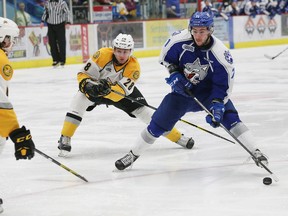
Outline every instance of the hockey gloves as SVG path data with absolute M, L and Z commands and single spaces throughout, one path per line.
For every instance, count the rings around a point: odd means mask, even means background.
M 188 89 L 190 89 L 191 90 L 193 86 L 191 82 L 187 80 L 183 73 L 178 72 L 174 72 L 170 74 L 169 78 L 167 78 L 165 79 L 167 84 L 169 84 L 171 86 L 172 92 L 175 92 L 182 95 L 186 97 L 191 97 L 184 91 Z
M 210 108 L 210 112 L 211 112 L 213 116 L 209 115 L 206 116 L 206 122 L 210 124 L 211 126 L 215 128 L 219 126 L 222 121 L 225 110 L 225 107 L 223 101 L 215 99 L 216 100 L 213 100 L 211 105 Z
M 14 143 L 15 145 L 15 154 L 16 160 L 23 159 L 29 159 L 29 160 L 34 157 L 35 146 L 33 140 L 32 142 L 32 137 L 30 133 L 30 130 L 26 130 L 26 129 L 23 125 L 22 128 L 17 129 L 11 132 L 9 136 Z
M 101 79 L 98 81 L 93 81 L 90 79 L 84 79 L 80 82 L 79 87 L 80 91 L 85 94 L 88 99 L 93 102 L 95 102 L 96 101 L 98 97 L 100 97 L 108 95 L 111 91 L 111 83 L 105 79 Z

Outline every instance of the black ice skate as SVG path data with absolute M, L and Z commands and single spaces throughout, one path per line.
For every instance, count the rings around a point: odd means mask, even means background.
M 52 64 L 53 68 L 57 68 L 59 66 L 59 62 L 58 61 L 54 61 Z
M 66 136 L 61 135 L 61 136 L 58 142 L 59 143 L 58 148 L 60 151 L 58 156 L 61 157 L 67 157 L 69 153 L 71 150 L 71 138 Z
M 181 138 L 180 138 L 176 143 L 183 147 L 188 149 L 192 149 L 194 145 L 195 142 L 194 141 L 192 137 L 191 138 L 187 137 L 182 134 Z
M 118 170 L 123 170 L 132 165 L 134 162 L 135 161 L 140 157 L 135 155 L 134 155 L 132 151 L 129 152 L 129 153 L 120 159 L 115 162 L 115 165 Z

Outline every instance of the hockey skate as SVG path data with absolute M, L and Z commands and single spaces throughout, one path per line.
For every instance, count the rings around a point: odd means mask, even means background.
M 256 149 L 253 153 L 253 154 L 255 157 L 256 158 L 252 157 L 252 158 L 256 164 L 258 166 L 262 168 L 262 166 L 259 162 L 259 161 L 266 166 L 268 166 L 268 160 L 267 156 L 262 153 L 259 149 Z M 257 158 L 257 160 L 254 159 Z
M 71 150 L 71 138 L 66 136 L 61 135 L 61 136 L 58 142 L 59 143 L 58 148 L 60 151 L 58 155 L 60 157 L 67 157 L 69 153 Z
M 118 170 L 123 170 L 130 166 L 132 166 L 132 164 L 140 157 L 135 155 L 134 155 L 132 151 L 129 152 L 129 153 L 120 159 L 115 162 L 115 165 Z
M 194 145 L 195 142 L 194 141 L 192 137 L 191 138 L 187 137 L 186 137 L 182 134 L 181 138 L 176 142 L 177 144 L 183 147 L 188 149 L 192 149 Z
M 0 214 L 4 211 L 3 206 L 2 208 L 3 201 L 0 197 Z
M 52 65 L 53 68 L 57 68 L 59 66 L 59 62 L 58 61 L 54 61 L 52 64 Z

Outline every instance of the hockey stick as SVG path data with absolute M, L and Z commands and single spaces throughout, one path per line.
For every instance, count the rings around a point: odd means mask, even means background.
M 287 50 L 288 50 L 288 47 L 285 48 L 285 49 L 280 52 L 276 55 L 274 56 L 270 56 L 266 54 L 264 54 L 265 57 L 272 60 L 274 59 L 283 53 Z
M 267 172 L 271 174 L 272 177 L 277 183 L 279 180 L 275 174 L 264 164 L 254 156 L 254 155 L 239 139 L 232 133 L 222 124 L 220 122 L 220 127 L 224 129 L 236 142 L 248 152 L 253 159 L 255 161 L 261 165 Z M 197 99 L 189 90 L 186 90 L 186 91 L 195 101 L 207 114 L 212 116 L 213 118 L 213 114 Z
M 235 142 L 215 133 L 199 126 L 182 119 L 179 119 L 180 121 L 197 128 L 201 130 L 217 137 L 225 140 L 234 144 L 235 144 Z M 111 91 L 113 92 L 128 99 L 133 102 L 135 102 L 143 106 L 146 106 L 154 110 L 156 110 L 158 109 L 148 104 L 145 104 L 129 96 L 125 96 L 127 95 L 121 93 L 114 90 Z
M 77 173 L 66 166 L 57 161 L 51 157 L 47 155 L 41 151 L 35 148 L 35 152 L 36 152 L 47 159 L 51 161 L 57 165 L 63 168 L 74 175 L 86 182 L 88 182 L 88 180 L 82 176 Z

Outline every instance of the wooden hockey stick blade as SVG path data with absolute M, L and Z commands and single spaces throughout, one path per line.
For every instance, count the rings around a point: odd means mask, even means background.
M 77 173 L 66 166 L 62 164 L 56 160 L 49 156 L 43 152 L 35 148 L 35 152 L 36 152 L 47 159 L 51 161 L 57 165 L 63 168 L 74 175 L 86 182 L 88 182 L 88 180 L 82 176 Z

